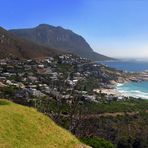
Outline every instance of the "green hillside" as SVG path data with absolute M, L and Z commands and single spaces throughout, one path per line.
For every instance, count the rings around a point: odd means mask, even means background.
M 82 146 L 82 143 L 81 143 L 73 136 L 68 132 L 55 124 L 52 120 L 40 113 L 35 110 L 36 109 L 21 106 L 4 100 L 0 100 L 0 148 L 78 148 Z

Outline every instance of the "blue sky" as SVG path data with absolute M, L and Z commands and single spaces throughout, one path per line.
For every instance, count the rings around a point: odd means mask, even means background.
M 71 29 L 75 32 L 82 35 L 89 43 L 94 50 L 100 53 L 110 56 L 115 57 L 140 58 L 144 58 L 148 57 L 148 0 L 0 0 L 0 26 L 1 26 L 7 29 L 18 28 L 34 27 L 41 23 L 45 23 L 57 26 L 61 26 L 66 28 Z

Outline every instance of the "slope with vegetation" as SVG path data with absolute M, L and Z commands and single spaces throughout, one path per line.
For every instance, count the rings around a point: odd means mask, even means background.
M 42 148 L 40 147 L 49 148 L 90 148 L 82 143 L 85 143 L 95 148 L 114 148 L 113 144 L 103 139 L 98 138 L 94 137 L 90 138 L 82 138 L 79 140 L 67 131 L 63 129 L 57 125 L 48 117 L 36 111 L 35 109 L 18 105 L 14 103 L 4 100 L 0 99 L 0 104 L 0 148 L 29 148 L 27 147 L 36 148 Z
M 0 100 L 0 147 L 9 148 L 27 148 L 31 147 L 31 148 L 35 147 L 54 148 L 76 148 L 82 146 L 82 143 L 73 136 L 70 133 L 56 125 L 51 119 L 36 111 L 35 109 L 21 106 L 13 103 L 7 102 L 9 101 Z
M 39 58 L 43 57 L 52 56 L 58 54 L 62 53 L 61 52 L 57 50 L 52 48 L 46 47 L 39 45 L 36 44 L 21 38 L 17 37 L 6 30 L 4 28 L 0 27 L 0 58 L 8 58 L 9 56 L 13 56 L 21 58 Z

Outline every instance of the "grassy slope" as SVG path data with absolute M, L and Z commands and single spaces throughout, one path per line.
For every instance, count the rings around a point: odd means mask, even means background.
M 0 100 L 0 147 L 13 148 L 29 148 L 27 147 L 36 148 L 42 148 L 40 147 L 49 148 L 60 148 L 68 148 L 79 147 L 81 144 L 76 138 L 69 133 L 63 129 L 57 126 L 52 120 L 40 113 L 35 110 L 36 109 L 20 106 L 22 105 L 17 105 L 13 103 L 7 102 L 9 101 Z

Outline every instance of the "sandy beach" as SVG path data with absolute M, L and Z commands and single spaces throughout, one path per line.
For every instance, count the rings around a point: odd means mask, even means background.
M 100 93 L 100 89 L 102 94 L 103 92 L 104 94 L 117 96 L 120 97 L 118 96 L 123 96 L 123 94 L 119 92 L 116 88 L 112 89 L 103 88 L 99 89 L 95 89 L 94 91 L 98 93 Z

